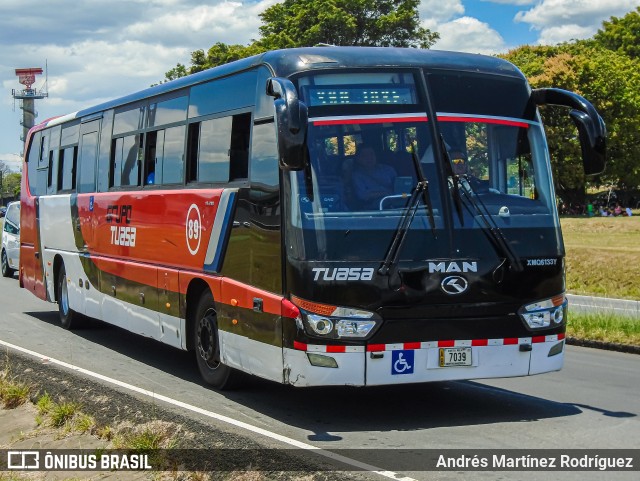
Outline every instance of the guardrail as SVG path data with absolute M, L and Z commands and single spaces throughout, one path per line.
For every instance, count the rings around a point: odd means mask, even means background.
M 567 294 L 570 310 L 574 312 L 608 312 L 618 314 L 627 317 L 631 317 L 640 319 L 640 301 L 589 296 Z

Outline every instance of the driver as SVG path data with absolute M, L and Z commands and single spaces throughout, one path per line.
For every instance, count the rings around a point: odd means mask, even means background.
M 354 187 L 354 194 L 362 208 L 371 209 L 378 209 L 380 201 L 383 197 L 394 194 L 394 185 L 397 174 L 395 170 L 389 165 L 378 163 L 374 149 L 370 147 L 366 147 L 357 153 L 354 169 L 352 175 L 352 179 Z

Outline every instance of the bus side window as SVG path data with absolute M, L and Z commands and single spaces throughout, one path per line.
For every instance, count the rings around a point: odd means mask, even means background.
M 32 195 L 37 195 L 37 173 L 38 161 L 41 138 L 41 132 L 35 132 L 32 136 L 27 157 L 28 165 L 28 175 L 29 189 Z
M 75 189 L 76 183 L 76 171 L 78 146 L 71 146 L 60 151 L 59 170 L 59 177 L 58 190 L 66 191 Z
M 200 129 L 201 123 L 199 122 L 188 124 L 187 154 L 187 174 L 186 178 L 187 182 L 196 182 L 198 177 L 198 170 L 197 172 Z
M 135 186 L 140 185 L 140 177 L 141 143 L 142 134 L 136 134 L 122 138 L 123 143 L 122 146 L 122 162 L 121 180 L 120 185 L 125 186 Z
M 49 148 L 49 143 L 50 129 L 43 132 L 41 139 L 40 145 L 39 160 L 38 158 L 39 167 L 44 167 L 46 166 L 45 162 L 47 158 L 47 152 Z
M 164 130 L 154 131 L 146 133 L 145 146 L 144 169 L 143 177 L 144 181 L 144 185 L 152 185 L 157 183 L 161 183 L 161 179 L 156 177 L 156 167 L 157 159 L 162 157 L 162 149 L 164 134 Z
M 48 159 L 48 172 L 47 187 L 49 191 L 52 187 L 53 179 L 54 151 L 50 149 Z
M 65 150 L 61 149 L 58 152 L 58 160 L 57 183 L 56 188 L 57 192 L 62 190 L 63 182 L 63 176 L 65 160 L 64 155 L 64 151 Z
M 232 117 L 228 117 L 216 118 L 204 121 L 199 123 L 199 138 L 197 155 L 192 155 L 190 161 L 195 161 L 195 165 L 190 166 L 190 177 L 196 172 L 195 181 L 200 182 L 214 183 L 217 182 L 228 182 L 230 169 L 229 152 L 231 143 L 232 121 Z
M 82 135 L 81 160 L 81 168 L 79 173 L 78 192 L 87 193 L 95 192 L 96 178 L 96 169 L 98 150 L 98 131 L 94 131 Z
M 229 154 L 230 160 L 230 181 L 248 178 L 248 161 L 251 118 L 251 113 L 244 113 L 233 116 L 231 142 Z

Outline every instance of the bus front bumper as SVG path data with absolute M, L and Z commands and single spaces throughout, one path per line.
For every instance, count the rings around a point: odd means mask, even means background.
M 294 349 L 284 348 L 285 383 L 297 386 L 319 386 L 340 385 L 367 386 L 418 383 L 442 381 L 524 376 L 560 370 L 564 360 L 564 334 L 515 339 L 462 341 L 440 341 L 343 347 L 306 345 L 298 346 Z

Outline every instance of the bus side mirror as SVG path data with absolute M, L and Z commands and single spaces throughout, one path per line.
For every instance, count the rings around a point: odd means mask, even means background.
M 308 110 L 306 105 L 298 99 L 297 92 L 291 81 L 287 79 L 274 77 L 267 80 L 266 91 L 267 95 L 274 97 L 275 115 L 277 134 L 280 168 L 288 171 L 305 169 L 307 160 L 306 147 L 306 140 L 308 116 Z
M 540 105 L 550 104 L 564 106 L 572 108 L 569 114 L 578 130 L 583 160 L 584 171 L 586 175 L 595 175 L 603 172 L 606 164 L 606 127 L 603 120 L 591 103 L 579 95 L 565 90 L 552 88 L 534 89 L 531 96 L 535 104 Z

